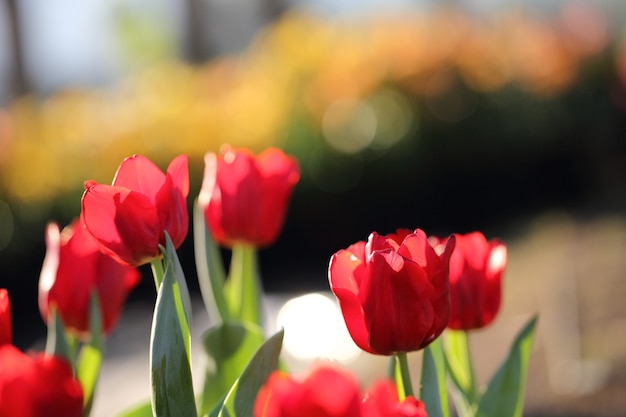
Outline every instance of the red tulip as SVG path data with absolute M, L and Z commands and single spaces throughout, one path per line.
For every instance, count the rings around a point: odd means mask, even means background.
M 225 246 L 231 246 L 237 242 L 252 244 L 258 247 L 269 245 L 276 240 L 283 225 L 290 196 L 300 176 L 298 163 L 295 159 L 286 155 L 280 149 L 268 149 L 255 157 L 247 150 L 233 150 L 229 148 L 219 156 L 211 152 L 205 156 L 205 173 L 199 200 L 204 210 L 206 221 L 216 241 Z
M 320 367 L 314 371 L 303 381 L 298 381 L 291 376 L 280 372 L 274 372 L 258 393 L 254 408 L 254 417 L 361 417 L 360 405 L 361 401 L 358 383 L 355 377 L 350 373 L 329 367 Z
M 395 385 L 391 380 L 378 381 L 365 395 L 362 404 L 362 417 L 427 417 L 424 403 L 413 397 L 407 397 L 400 403 Z
M 0 346 L 4 344 L 10 344 L 12 341 L 12 326 L 11 317 L 10 302 L 7 290 L 5 289 L 0 289 Z
M 70 365 L 63 359 L 40 354 L 33 357 L 26 355 L 11 345 L 2 345 L 0 349 L 0 417 L 45 417 L 52 416 L 75 417 L 83 417 L 83 392 L 79 381 L 73 377 Z
M 436 254 L 422 230 L 416 229 L 413 233 L 404 229 L 384 237 L 373 232 L 367 242 L 358 242 L 332 256 L 329 268 L 329 280 L 331 288 L 338 300 L 348 329 L 354 341 L 361 349 L 374 354 L 388 355 L 422 349 L 438 337 L 447 325 L 450 311 L 448 276 L 449 258 L 455 245 L 452 238 L 441 255 Z
M 450 278 L 451 312 L 448 327 L 455 330 L 467 330 L 485 327 L 493 321 L 499 310 L 501 302 L 501 279 L 507 263 L 507 250 L 505 244 L 498 240 L 488 241 L 482 233 L 478 232 L 466 234 L 455 234 L 456 245 L 450 260 Z M 447 239 L 439 240 L 444 245 Z
M 138 266 L 148 262 L 159 256 L 159 244 L 165 245 L 165 231 L 169 234 L 176 249 L 180 246 L 187 235 L 189 222 L 186 201 L 189 191 L 189 180 L 187 155 L 177 156 L 170 164 L 165 175 L 155 164 L 144 157 L 136 155 L 124 160 L 116 173 L 112 186 L 98 184 L 89 180 L 85 184 L 86 189 L 82 199 L 82 209 L 87 229 L 98 240 L 105 250 L 117 259 L 129 265 Z
M 39 285 L 39 307 L 43 317 L 47 322 L 50 306 L 54 305 L 65 326 L 79 333 L 89 332 L 89 317 L 91 292 L 96 291 L 99 298 L 105 334 L 110 332 L 116 323 L 128 293 L 139 283 L 140 275 L 136 268 L 120 264 L 114 259 L 101 251 L 99 244 L 86 229 L 81 218 L 61 232 L 56 224 L 49 224 L 46 230 L 47 251 L 41 273 Z

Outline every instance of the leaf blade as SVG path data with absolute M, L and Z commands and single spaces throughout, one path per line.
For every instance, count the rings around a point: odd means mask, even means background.
M 233 385 L 226 397 L 219 414 L 220 417 L 248 417 L 252 416 L 256 395 L 271 373 L 278 368 L 279 362 L 279 357 L 282 346 L 284 332 L 281 328 L 281 330 L 268 339 L 256 352 L 246 367 L 242 374 Z
M 442 343 L 441 338 L 438 338 L 424 349 L 423 362 L 421 380 L 421 388 L 420 397 L 425 404 L 428 416 L 431 417 L 450 417 L 450 412 L 447 392 L 446 379 L 447 375 Z
M 224 295 L 223 288 L 226 276 L 220 252 L 206 224 L 203 211 L 197 200 L 194 206 L 193 218 L 194 220 L 193 230 L 194 236 L 194 252 L 199 285 L 205 307 L 210 316 L 217 317 L 221 322 L 230 319 L 230 313 L 228 305 Z
M 166 234 L 166 246 L 164 252 L 166 266 L 162 282 L 159 289 L 152 323 L 150 347 L 151 402 L 155 417 L 197 417 L 190 365 L 190 300 L 184 276 L 170 238 Z
M 214 364 L 213 369 L 207 369 L 200 409 L 202 415 L 206 414 L 216 403 L 226 395 L 234 383 L 244 370 L 250 360 L 264 341 L 264 335 L 260 328 L 252 323 L 227 321 L 211 328 L 202 337 L 204 350 L 208 357 Z
M 538 316 L 533 316 L 521 330 L 514 341 L 505 360 L 490 381 L 485 392 L 480 400 L 476 415 L 480 417 L 521 417 L 523 412 L 525 387 L 528 365 L 530 358 Z

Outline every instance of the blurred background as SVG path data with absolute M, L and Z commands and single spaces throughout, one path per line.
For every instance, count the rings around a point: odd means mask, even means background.
M 493 326 L 474 335 L 475 351 L 481 360 L 479 374 L 488 377 L 525 318 L 537 311 L 542 317 L 529 377 L 527 416 L 619 416 L 626 410 L 626 152 L 626 8 L 622 0 L 318 0 L 94 0 L 87 2 L 28 0 L 0 1 L 0 286 L 10 289 L 16 344 L 25 350 L 39 344 L 46 332 L 36 302 L 38 276 L 45 251 L 44 228 L 50 220 L 66 226 L 79 212 L 84 180 L 109 183 L 122 158 L 139 152 L 165 168 L 174 155 L 189 154 L 191 178 L 190 204 L 199 192 L 204 154 L 226 143 L 259 150 L 276 145 L 299 158 L 303 176 L 294 194 L 284 231 L 276 245 L 260 251 L 262 274 L 274 317 L 284 302 L 297 295 L 328 290 L 326 274 L 329 256 L 373 232 L 388 233 L 399 227 L 424 229 L 429 235 L 478 230 L 508 242 L 510 258 L 503 311 Z M 148 269 L 143 283 L 132 295 L 119 330 L 110 337 L 110 361 L 126 357 L 135 320 L 149 320 L 141 330 L 147 335 L 154 292 Z M 192 290 L 197 297 L 191 235 L 179 252 Z M 117 385 L 104 374 L 103 397 Z

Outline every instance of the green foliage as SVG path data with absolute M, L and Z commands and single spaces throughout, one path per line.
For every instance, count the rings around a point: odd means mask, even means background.
M 476 417 L 521 417 L 523 412 L 525 388 L 528 366 L 532 349 L 537 319 L 534 315 L 519 333 L 512 345 L 506 359 L 490 381 L 485 392 L 480 399 L 476 413 Z
M 194 222 L 193 226 L 195 259 L 199 285 L 205 306 L 210 316 L 215 317 L 220 321 L 225 321 L 229 319 L 230 315 L 229 308 L 224 293 L 225 272 L 220 252 L 218 247 L 213 239 L 212 235 L 206 224 L 203 211 L 197 201 L 195 202 L 193 217 Z
M 85 409 L 85 416 L 89 415 L 91 409 L 103 359 L 104 344 L 103 335 L 103 326 L 100 305 L 97 292 L 93 291 L 90 298 L 90 341 L 81 347 L 77 362 L 77 376 L 83 389 Z
M 256 248 L 250 245 L 238 243 L 233 246 L 229 277 L 224 288 L 230 311 L 233 317 L 239 320 L 246 321 L 260 325 L 262 324 L 261 303 L 261 297 L 262 293 L 256 256 Z
M 448 330 L 443 333 L 444 341 L 445 357 L 448 373 L 454 385 L 457 389 L 452 392 L 452 397 L 458 410 L 460 415 L 465 416 L 473 415 L 478 401 L 478 393 L 471 359 L 467 332 L 463 331 Z
M 280 330 L 263 344 L 254 355 L 239 378 L 233 385 L 226 397 L 218 415 L 220 417 L 251 417 L 253 412 L 254 403 L 258 392 L 271 373 L 278 368 L 280 351 L 281 351 L 284 332 Z
M 163 279 L 159 289 L 153 319 L 150 346 L 151 377 L 152 393 L 152 406 L 155 417 L 192 417 L 197 416 L 190 365 L 190 316 L 191 312 L 189 295 L 184 276 L 173 245 L 169 237 L 166 233 L 166 246 L 163 250 L 165 269 Z
M 256 324 L 239 322 L 224 322 L 208 330 L 203 336 L 203 347 L 213 366 L 207 369 L 203 393 L 200 408 L 200 414 L 204 416 L 221 398 L 222 400 L 239 377 L 254 354 L 264 341 L 262 330 Z
M 148 400 L 127 410 L 117 415 L 116 417 L 153 417 L 152 408 L 151 402 Z
M 74 363 L 73 356 L 70 351 L 71 351 L 66 337 L 66 331 L 62 321 L 58 315 L 55 307 L 51 306 L 48 319 L 47 328 L 47 337 L 45 351 L 47 355 L 64 357 L 72 364 Z
M 446 380 L 447 376 L 445 360 L 441 338 L 437 338 L 436 340 L 426 347 L 424 351 L 421 381 L 421 389 L 420 398 L 425 404 L 427 412 L 429 417 L 450 417 Z

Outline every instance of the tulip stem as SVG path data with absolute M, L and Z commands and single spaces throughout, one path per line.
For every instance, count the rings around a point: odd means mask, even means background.
M 233 245 L 230 269 L 230 275 L 225 290 L 227 291 L 232 315 L 239 320 L 251 322 L 260 325 L 262 324 L 261 305 L 262 289 L 259 275 L 256 248 L 251 245 L 238 243 Z
M 164 273 L 162 258 L 161 257 L 157 257 L 151 261 L 151 267 L 153 274 L 156 289 L 158 293 L 158 291 L 162 282 Z
M 462 341 L 465 352 L 464 359 L 466 363 L 469 378 L 469 382 L 468 393 L 470 397 L 472 402 L 476 403 L 478 399 L 478 394 L 475 373 L 471 358 L 471 352 L 469 340 L 469 335 L 467 331 L 459 331 L 458 334 Z
M 397 352 L 396 355 L 397 363 L 400 373 L 401 380 L 402 384 L 402 390 L 398 389 L 400 398 L 402 400 L 409 396 L 414 396 L 414 394 L 411 380 L 406 352 Z M 399 393 L 403 391 L 403 396 Z

